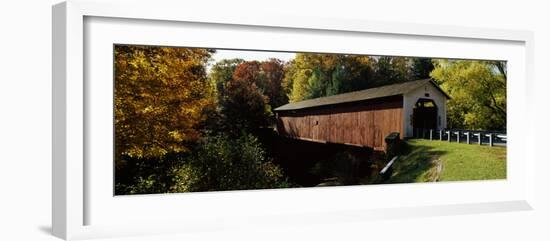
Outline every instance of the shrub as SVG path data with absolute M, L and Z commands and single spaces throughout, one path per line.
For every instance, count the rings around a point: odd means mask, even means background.
M 121 159 L 124 161 L 125 165 L 116 166 L 115 172 L 115 195 L 134 194 L 165 193 L 170 192 L 174 192 L 174 187 L 178 181 L 179 177 L 178 176 L 184 162 L 184 154 L 169 154 L 159 158 L 134 158 L 125 156 Z
M 179 177 L 186 176 L 181 184 L 190 191 L 209 191 L 232 190 L 274 188 L 290 186 L 283 179 L 283 174 L 281 169 L 270 161 L 265 159 L 265 152 L 255 136 L 248 134 L 244 134 L 235 140 L 224 134 L 218 134 L 218 135 L 206 137 L 199 145 L 199 147 L 195 154 L 190 157 L 189 166 L 186 170 L 185 174 L 181 173 Z
M 174 154 L 153 160 L 144 159 L 132 160 L 132 165 L 126 165 L 124 170 L 117 170 L 117 172 L 124 175 L 117 175 L 115 190 L 117 195 L 126 194 L 163 193 L 232 190 L 255 189 L 290 187 L 283 174 L 282 169 L 266 158 L 266 154 L 256 137 L 250 134 L 243 134 L 236 139 L 224 134 L 205 136 L 195 147 L 191 154 Z

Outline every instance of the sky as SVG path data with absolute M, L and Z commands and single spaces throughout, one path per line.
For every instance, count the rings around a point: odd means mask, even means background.
M 211 62 L 209 67 L 220 60 L 227 59 L 239 58 L 248 61 L 256 60 L 261 61 L 267 60 L 271 58 L 276 58 L 284 61 L 288 61 L 295 57 L 295 53 L 285 52 L 256 51 L 234 50 L 224 50 L 218 49 L 215 54 L 212 55 L 213 61 Z

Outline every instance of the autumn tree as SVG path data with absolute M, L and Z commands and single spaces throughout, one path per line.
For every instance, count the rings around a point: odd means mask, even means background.
M 269 99 L 269 104 L 271 108 L 275 108 L 287 103 L 288 103 L 288 96 L 287 96 L 283 86 L 283 81 L 285 74 L 284 64 L 281 60 L 275 59 L 269 59 L 269 60 L 261 62 L 260 69 L 260 88 L 262 88 L 264 93 Z
M 447 104 L 448 111 L 449 127 L 454 128 L 480 129 L 489 130 L 506 130 L 506 63 L 501 61 L 447 60 L 435 60 L 435 68 L 430 74 L 452 98 Z
M 123 162 L 122 156 L 127 156 L 131 158 L 157 158 L 171 152 L 185 152 L 189 150 L 188 142 L 196 141 L 200 134 L 196 128 L 199 123 L 205 119 L 203 111 L 213 104 L 213 87 L 207 79 L 205 67 L 213 51 L 195 48 L 177 48 L 142 46 L 134 46 L 116 45 L 115 50 L 115 88 L 114 108 L 115 122 L 115 158 L 117 165 Z
M 266 61 L 245 61 L 229 66 L 234 69 L 231 76 L 227 75 L 229 67 L 220 68 L 212 69 L 211 78 L 218 76 L 224 76 L 225 82 L 223 86 L 224 91 L 218 91 L 220 98 L 220 107 L 226 121 L 220 124 L 226 129 L 238 129 L 242 128 L 250 130 L 262 126 L 269 125 L 271 117 L 273 116 L 272 109 L 282 105 L 288 103 L 288 98 L 283 86 L 283 81 L 285 74 L 285 65 L 281 60 L 275 59 L 270 59 Z M 227 66 L 226 61 L 223 61 L 224 66 Z
M 258 127 L 267 125 L 270 114 L 269 103 L 269 98 L 265 95 L 258 85 L 260 78 L 260 70 L 261 64 L 257 61 L 242 62 L 236 67 L 231 80 L 226 86 L 225 95 L 221 103 L 222 113 L 224 114 L 229 131 L 244 130 L 252 130 Z
M 296 54 L 295 58 L 287 64 L 285 78 L 283 82 L 290 101 L 295 102 L 300 101 L 306 99 L 309 95 L 309 84 L 308 80 L 311 76 L 313 71 L 312 67 L 308 63 L 305 59 L 306 55 L 304 54 Z

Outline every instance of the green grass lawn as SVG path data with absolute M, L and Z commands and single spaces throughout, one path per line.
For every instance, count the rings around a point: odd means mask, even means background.
M 392 176 L 386 183 L 398 183 L 421 182 L 444 181 L 481 180 L 500 179 L 506 179 L 506 147 L 493 147 L 451 142 L 414 139 L 406 141 L 405 150 L 404 154 L 394 163 L 394 170 Z

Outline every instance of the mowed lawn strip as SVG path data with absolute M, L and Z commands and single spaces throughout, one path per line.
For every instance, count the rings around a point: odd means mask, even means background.
M 394 171 L 391 178 L 386 182 L 391 183 L 418 182 L 447 181 L 483 180 L 506 179 L 506 147 L 500 147 L 478 146 L 480 145 L 438 141 L 434 141 L 414 139 L 406 141 L 405 154 L 400 157 L 394 165 Z

